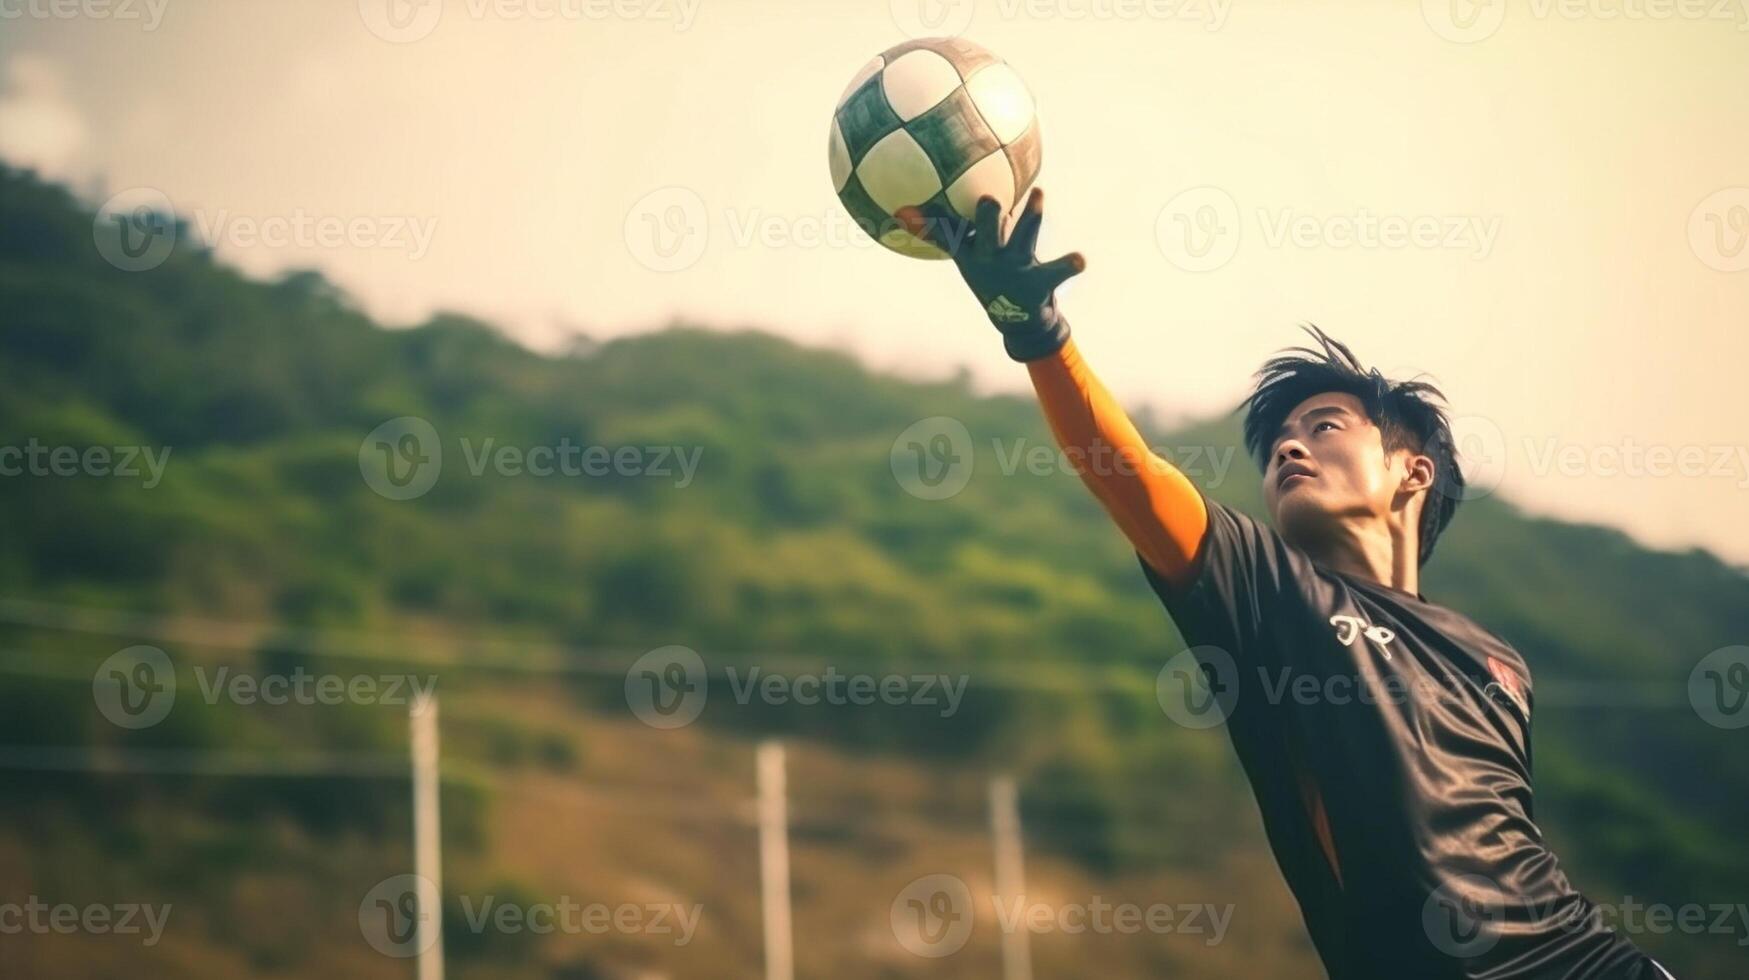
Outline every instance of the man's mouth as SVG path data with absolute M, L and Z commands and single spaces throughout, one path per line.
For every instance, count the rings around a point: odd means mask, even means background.
M 1278 477 L 1278 489 L 1284 490 L 1291 486 L 1296 479 L 1312 479 L 1314 475 L 1310 470 L 1302 465 L 1296 463 L 1287 465 Z

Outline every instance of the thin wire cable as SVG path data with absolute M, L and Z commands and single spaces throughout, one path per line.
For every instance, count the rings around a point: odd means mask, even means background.
M 346 657 L 482 671 L 543 674 L 570 673 L 620 675 L 650 648 L 591 648 L 450 632 L 424 642 L 471 651 L 467 658 L 410 655 L 406 647 L 422 642 L 422 637 L 293 629 L 267 623 L 252 623 L 85 608 L 14 598 L 0 598 L 0 623 L 31 628 L 152 640 L 209 648 L 252 652 L 264 648 L 313 656 Z M 1014 688 L 1053 689 L 1086 687 L 1070 678 L 1043 680 L 1019 674 L 1000 662 L 940 661 L 918 665 L 872 658 L 861 667 L 884 674 L 958 674 L 995 669 L 1009 673 L 999 683 Z M 822 654 L 815 660 L 800 654 L 712 651 L 706 659 L 727 667 L 759 667 L 763 673 L 815 674 L 827 667 L 842 668 Z M 1095 674 L 1120 675 L 1159 670 L 1153 662 L 1103 661 Z M 1071 669 L 1084 676 L 1095 671 L 1090 664 L 1068 664 L 1041 655 L 1031 662 L 1048 668 Z M 496 655 L 482 659 L 479 652 Z

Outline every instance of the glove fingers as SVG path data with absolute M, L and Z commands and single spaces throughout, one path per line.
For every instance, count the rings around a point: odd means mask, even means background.
M 1086 266 L 1086 259 L 1078 252 L 1073 252 L 1038 266 L 1035 273 L 1040 283 L 1047 292 L 1056 288 L 1064 282 L 1083 271 Z
M 983 258 L 992 257 L 1000 244 L 1000 230 L 998 226 L 1001 214 L 1001 206 L 995 198 L 987 195 L 980 198 L 976 205 L 974 215 L 974 236 L 972 244 L 973 254 Z
M 1042 220 L 1043 191 L 1035 186 L 1030 193 L 1023 210 L 1014 226 L 1006 246 L 1007 250 L 1026 258 L 1031 258 L 1034 254 Z
M 895 216 L 911 234 L 957 257 L 960 249 L 972 232 L 973 226 L 971 222 L 939 204 L 927 203 L 921 206 L 907 206 L 899 208 Z

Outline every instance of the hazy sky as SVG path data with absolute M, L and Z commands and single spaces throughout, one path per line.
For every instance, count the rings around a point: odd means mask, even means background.
M 1482 482 L 1537 511 L 1616 524 L 1659 546 L 1702 545 L 1749 563 L 1749 103 L 1749 0 L 1250 2 L 1243 0 L 792 0 L 0 0 L 0 153 L 91 189 L 160 191 L 236 264 L 255 272 L 316 265 L 388 322 L 409 324 L 442 307 L 496 320 L 536 347 L 581 330 L 598 337 L 650 329 L 679 316 L 718 327 L 753 325 L 857 351 L 878 366 L 937 376 L 967 364 L 987 389 L 1026 385 L 948 266 L 890 256 L 852 231 L 832 192 L 825 151 L 829 115 L 842 87 L 870 56 L 910 35 L 959 31 L 1003 55 L 1030 84 L 1042 109 L 1047 252 L 1082 249 L 1091 266 L 1061 297 L 1091 362 L 1122 397 L 1181 416 L 1230 407 L 1269 352 L 1302 339 L 1295 323 L 1316 321 L 1388 373 L 1428 372 L 1447 389 Z

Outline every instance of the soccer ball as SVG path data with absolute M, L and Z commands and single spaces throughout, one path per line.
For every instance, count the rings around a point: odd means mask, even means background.
M 948 258 L 945 252 L 907 232 L 893 216 L 902 207 L 934 202 L 970 218 L 980 197 L 990 195 L 1008 212 L 1024 199 L 1039 171 L 1041 143 L 1033 98 L 1017 73 L 993 53 L 962 38 L 917 39 L 888 49 L 858 70 L 834 110 L 829 140 L 829 163 L 835 191 L 855 222 L 882 245 L 905 256 L 936 259 Z

